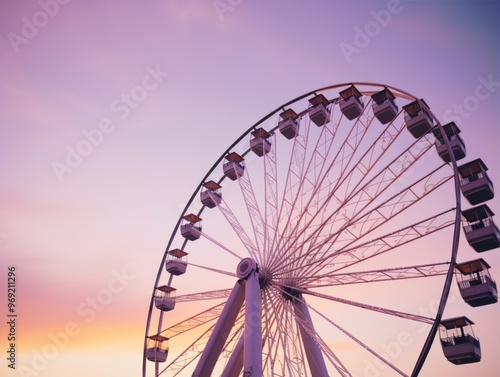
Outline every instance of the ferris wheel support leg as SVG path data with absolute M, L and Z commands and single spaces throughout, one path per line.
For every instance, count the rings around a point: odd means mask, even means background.
M 223 309 L 206 345 L 194 372 L 193 371 L 192 377 L 210 377 L 220 354 L 224 346 L 228 336 L 244 301 L 245 297 L 245 290 L 241 281 L 237 281 Z
M 262 377 L 262 341 L 261 318 L 261 292 L 258 278 L 258 274 L 255 270 L 246 278 L 245 289 L 245 317 L 244 340 L 244 377 Z
M 314 332 L 313 322 L 306 304 L 302 302 L 304 299 L 301 294 L 298 298 L 302 301 L 294 300 L 293 305 L 296 316 L 302 321 L 297 322 L 299 327 L 301 336 L 310 370 L 312 376 L 319 377 L 328 377 L 328 373 L 321 349 L 311 333 Z M 307 328 L 305 327 L 303 321 L 306 324 Z
M 244 339 L 244 335 L 242 335 L 233 351 L 223 372 L 220 377 L 239 377 L 241 371 L 243 367 L 243 357 Z

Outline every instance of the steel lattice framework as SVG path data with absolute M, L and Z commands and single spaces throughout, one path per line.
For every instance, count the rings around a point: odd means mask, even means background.
M 326 87 L 307 93 L 284 104 L 254 124 L 223 152 L 190 197 L 175 227 L 160 264 L 151 299 L 146 329 L 143 376 L 210 376 L 213 372 L 225 377 L 248 376 L 351 376 L 356 372 L 352 357 L 374 358 L 397 375 L 417 376 L 421 370 L 436 334 L 449 294 L 458 247 L 460 224 L 460 189 L 456 161 L 449 145 L 450 162 L 443 161 L 436 152 L 433 130 L 444 130 L 435 115 L 427 109 L 435 123 L 430 130 L 417 137 L 409 132 L 402 106 L 411 103 L 426 104 L 414 96 L 394 87 L 371 83 L 350 83 Z M 400 365 L 386 356 L 370 336 L 370 324 L 374 332 L 392 321 L 399 323 L 417 322 L 426 326 L 427 332 L 410 362 L 405 359 Z M 377 105 L 372 96 L 388 88 L 399 104 L 392 120 L 383 122 L 373 113 Z M 189 255 L 188 272 L 172 274 L 165 271 L 165 263 L 172 259 L 174 247 Z M 155 306 L 158 288 L 170 293 L 174 286 L 179 293 L 175 299 L 175 309 Z M 349 118 L 344 106 L 350 98 L 340 94 L 357 89 L 360 114 Z M 423 316 L 416 311 L 414 301 L 426 302 L 438 298 L 439 306 L 432 316 Z M 167 361 L 146 355 L 146 350 L 168 351 L 161 344 L 170 341 Z M 361 326 L 349 313 L 360 313 L 363 319 L 373 317 Z M 318 103 L 323 101 L 322 122 L 317 119 Z M 180 231 L 186 223 L 194 229 L 187 236 Z M 287 136 L 281 127 L 286 124 L 296 127 Z M 199 196 L 203 191 L 207 201 L 200 205 Z M 374 303 L 378 296 L 384 303 Z M 155 349 L 146 343 L 153 340 Z M 185 304 L 186 310 L 178 311 Z

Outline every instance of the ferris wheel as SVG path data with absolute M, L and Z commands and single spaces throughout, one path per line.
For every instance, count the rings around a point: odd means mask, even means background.
M 249 128 L 213 164 L 189 199 L 173 231 L 160 264 L 151 297 L 144 342 L 143 376 L 287 376 L 366 376 L 368 371 L 383 370 L 385 375 L 418 376 L 434 342 L 440 341 L 445 358 L 457 365 L 481 360 L 480 343 L 472 331 L 473 321 L 466 317 L 442 318 L 452 283 L 456 280 L 463 299 L 473 307 L 497 302 L 496 284 L 489 274 L 489 264 L 482 257 L 458 263 L 457 255 L 460 236 L 463 232 L 473 254 L 500 247 L 500 232 L 492 220 L 494 214 L 484 202 L 494 197 L 493 185 L 486 172 L 486 164 L 478 158 L 458 166 L 456 162 L 466 156 L 465 146 L 456 123 L 441 124 L 425 101 L 392 86 L 369 83 L 350 83 L 320 88 L 285 103 Z M 467 199 L 469 209 L 461 210 L 462 195 Z

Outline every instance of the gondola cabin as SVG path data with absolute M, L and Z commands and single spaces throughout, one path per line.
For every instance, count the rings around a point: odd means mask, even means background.
M 419 100 L 416 100 L 402 107 L 406 113 L 405 120 L 406 127 L 411 134 L 417 139 L 421 137 L 430 132 L 434 125 L 434 121 L 428 111 L 429 108 L 423 99 Z
M 486 172 L 488 169 L 481 159 L 477 159 L 458 167 L 458 171 L 461 179 L 460 184 L 462 193 L 469 202 L 470 204 L 475 205 L 491 199 L 494 197 L 494 187 L 492 182 Z
M 187 255 L 189 254 L 182 250 L 178 249 L 174 249 L 169 251 L 168 252 L 168 258 L 165 262 L 166 271 L 176 276 L 182 275 L 186 272 L 187 266 Z
M 435 128 L 433 131 L 436 139 L 435 146 L 439 156 L 441 157 L 443 161 L 447 163 L 451 162 L 451 158 L 446 144 L 447 139 L 449 143 L 456 161 L 462 159 L 466 156 L 466 148 L 463 139 L 459 136 L 460 130 L 453 121 L 442 126 L 445 136 L 444 136 L 439 128 Z
M 183 223 L 181 226 L 181 235 L 188 240 L 193 241 L 199 239 L 201 235 L 202 226 L 201 225 L 201 218 L 193 214 L 188 214 L 183 217 Z
M 359 117 L 362 112 L 364 108 L 364 103 L 360 100 L 362 95 L 354 85 L 351 86 L 339 92 L 339 106 L 341 111 L 347 119 L 352 120 Z
M 240 177 L 243 176 L 244 172 L 243 157 L 238 154 L 234 152 L 232 152 L 225 156 L 226 161 L 223 165 L 223 171 L 225 176 L 234 181 Z
M 278 127 L 283 136 L 289 139 L 293 139 L 297 135 L 298 131 L 299 124 L 297 120 L 298 119 L 298 115 L 295 111 L 291 109 L 287 109 L 279 115 L 281 119 L 278 124 Z
M 158 362 L 165 362 L 167 358 L 169 348 L 168 345 L 168 338 L 158 334 L 151 336 L 147 337 L 146 352 L 146 357 L 149 361 Z
M 319 94 L 309 100 L 310 105 L 309 110 L 309 116 L 312 121 L 319 127 L 320 127 L 329 122 L 329 115 L 330 113 L 328 109 L 329 102 L 323 94 Z
M 167 285 L 163 285 L 156 288 L 155 297 L 154 296 L 155 306 L 162 311 L 170 311 L 174 309 L 176 303 L 175 299 L 175 295 L 176 289 Z
M 465 302 L 474 307 L 496 303 L 498 300 L 498 295 L 496 282 L 490 277 L 488 263 L 481 258 L 476 260 L 460 263 L 455 266 L 455 274 L 461 295 Z
M 271 142 L 268 140 L 270 137 L 272 135 L 262 128 L 259 128 L 251 132 L 252 136 L 250 143 L 250 148 L 257 156 L 261 157 L 265 154 L 269 153 L 271 149 Z
M 500 247 L 500 232 L 492 218 L 494 214 L 486 204 L 478 206 L 462 211 L 462 217 L 463 227 L 468 243 L 478 252 L 482 252 Z
M 441 321 L 440 326 L 440 339 L 445 357 L 452 363 L 457 365 L 471 363 L 479 362 L 481 358 L 480 342 L 474 335 L 472 327 L 474 323 L 466 317 L 458 317 Z
M 395 102 L 395 96 L 389 89 L 385 88 L 385 89 L 372 95 L 373 102 L 372 109 L 375 116 L 382 124 L 386 124 L 394 120 L 398 113 L 398 108 Z
M 213 208 L 221 204 L 222 199 L 222 195 L 220 191 L 221 187 L 219 184 L 213 181 L 208 181 L 203 184 L 203 188 L 200 193 L 200 199 L 203 205 L 209 208 Z

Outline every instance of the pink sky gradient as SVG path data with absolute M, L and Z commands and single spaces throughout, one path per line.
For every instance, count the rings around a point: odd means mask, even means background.
M 387 9 L 391 1 L 243 1 L 221 16 L 211 1 L 76 1 L 0 1 L 0 279 L 6 280 L 7 264 L 18 267 L 18 364 L 34 369 L 35 355 L 54 342 L 50 336 L 74 329 L 56 355 L 32 375 L 37 377 L 132 376 L 140 375 L 144 330 L 151 291 L 164 248 L 183 206 L 202 177 L 224 150 L 254 122 L 285 102 L 301 94 L 328 85 L 354 81 L 377 82 L 395 86 L 425 99 L 437 116 L 458 118 L 470 159 L 481 157 L 488 166 L 491 179 L 500 188 L 500 71 L 500 1 L 401 1 L 388 24 L 348 61 L 339 46 L 343 43 L 354 44 L 356 28 L 363 29 L 379 10 Z M 439 348 L 434 347 L 421 376 L 493 376 L 500 367 L 500 304 L 472 310 L 457 300 L 451 304 L 449 314 L 466 314 L 477 323 L 475 330 L 482 342 L 483 362 L 459 367 L 446 362 Z M 75 149 L 89 131 L 98 128 L 104 119 L 110 119 L 112 127 L 72 171 L 56 175 L 53 162 L 65 163 L 69 148 Z M 25 20 L 30 20 L 45 9 L 40 4 L 57 4 L 47 22 L 21 44 L 12 43 L 13 33 L 22 37 Z M 123 111 L 123 95 L 130 95 L 154 69 L 163 73 L 141 101 Z M 487 80 L 491 84 L 475 110 L 459 114 L 454 104 L 463 104 Z M 491 273 L 500 280 L 500 252 L 494 249 L 483 256 L 492 267 Z M 1 376 L 31 375 L 8 369 L 4 358 L 0 366 Z M 92 308 L 88 300 L 101 295 L 106 303 Z M 498 196 L 487 205 L 500 214 Z M 7 348 L 5 330 L 2 325 L 1 350 Z M 7 308 L 2 283 L 2 314 Z M 125 274 L 126 279 L 116 280 L 116 274 Z M 460 249 L 469 252 L 464 239 Z M 103 290 L 114 291 L 109 298 Z

